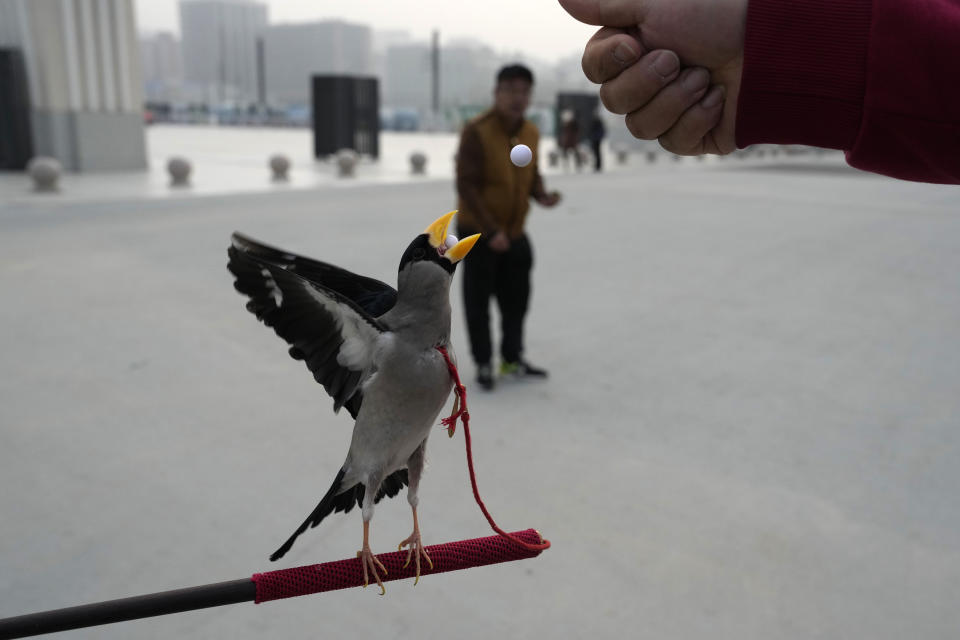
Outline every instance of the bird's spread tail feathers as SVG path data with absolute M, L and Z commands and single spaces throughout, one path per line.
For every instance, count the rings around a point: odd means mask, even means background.
M 334 511 L 337 505 L 338 500 L 336 500 L 337 495 L 341 490 L 341 484 L 346 472 L 342 468 L 338 473 L 332 485 L 316 507 L 306 519 L 282 546 L 275 551 L 270 557 L 270 561 L 276 561 L 285 555 L 293 545 L 296 539 L 309 528 L 317 526 L 320 522 Z
M 306 519 L 282 546 L 270 556 L 270 561 L 276 561 L 285 555 L 293 545 L 296 539 L 309 528 L 315 527 L 330 514 L 336 512 L 348 513 L 356 506 L 361 507 L 366 488 L 360 482 L 345 490 L 342 485 L 345 475 L 345 471 L 342 467 L 330 488 L 316 507 Z M 394 472 L 382 481 L 374 498 L 375 505 L 384 497 L 393 498 L 409 483 L 408 469 L 404 468 Z

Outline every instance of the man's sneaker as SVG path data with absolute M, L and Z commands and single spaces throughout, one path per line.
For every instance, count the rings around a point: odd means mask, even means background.
M 484 390 L 491 391 L 494 387 L 494 381 L 492 367 L 488 363 L 483 365 L 479 365 L 477 371 L 477 382 Z
M 515 362 L 509 362 L 505 361 L 500 364 L 500 375 L 505 377 L 526 378 L 545 378 L 549 375 L 546 370 L 534 366 L 523 360 Z

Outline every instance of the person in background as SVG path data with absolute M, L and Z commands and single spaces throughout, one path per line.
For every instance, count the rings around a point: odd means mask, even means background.
M 530 102 L 533 84 L 533 73 L 523 65 L 508 65 L 497 73 L 493 107 L 467 123 L 461 134 L 456 167 L 456 185 L 458 196 L 458 236 L 464 237 L 478 232 L 484 234 L 463 261 L 463 291 L 466 319 L 472 355 L 477 367 L 477 381 L 484 390 L 492 390 L 495 384 L 489 310 L 491 296 L 496 298 L 501 317 L 500 376 L 545 378 L 548 372 L 531 364 L 524 358 L 524 325 L 531 295 L 532 246 L 524 227 L 532 198 L 543 207 L 554 207 L 560 200 L 559 193 L 546 191 L 537 164 L 538 128 L 524 116 Z M 517 144 L 526 144 L 533 151 L 533 161 L 522 167 L 513 165 L 509 152 Z
M 602 162 L 601 145 L 606 133 L 605 126 L 599 112 L 595 112 L 592 119 L 588 136 L 594 158 L 594 171 L 599 173 L 602 169 Z
M 561 150 L 565 169 L 568 167 L 569 155 L 573 155 L 576 170 L 580 172 L 581 166 L 581 159 L 578 147 L 580 139 L 580 132 L 579 123 L 574 111 L 567 109 L 561 113 L 561 123 L 560 132 L 558 138 L 558 145 Z

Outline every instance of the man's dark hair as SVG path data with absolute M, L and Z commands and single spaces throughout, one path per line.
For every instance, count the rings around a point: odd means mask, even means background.
M 497 78 L 497 84 L 504 81 L 519 79 L 526 80 L 529 84 L 533 85 L 534 81 L 532 71 L 525 66 L 520 64 L 513 64 L 505 66 L 498 71 Z

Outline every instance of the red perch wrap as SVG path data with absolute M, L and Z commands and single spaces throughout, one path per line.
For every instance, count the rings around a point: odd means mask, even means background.
M 256 585 L 256 603 L 360 586 L 363 582 L 363 571 L 358 557 L 343 560 L 254 574 L 251 579 Z M 423 570 L 421 576 L 535 557 L 541 553 L 543 549 L 529 549 L 518 545 L 506 538 L 498 535 L 429 546 L 425 548 L 433 562 L 433 570 Z M 376 555 L 389 572 L 381 578 L 385 582 L 415 577 L 415 567 L 413 562 L 403 569 L 407 554 L 406 550 Z M 532 545 L 542 544 L 542 538 L 536 530 L 528 529 L 510 534 L 517 538 Z

